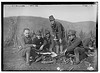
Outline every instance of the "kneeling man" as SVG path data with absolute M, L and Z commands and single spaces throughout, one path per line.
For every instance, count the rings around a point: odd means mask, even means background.
M 76 59 L 75 63 L 78 64 L 80 63 L 80 59 L 81 61 L 84 56 L 84 58 L 88 56 L 85 54 L 85 48 L 84 50 L 82 42 L 80 38 L 76 37 L 76 31 L 72 30 L 69 30 L 68 34 L 68 38 L 69 42 L 67 49 L 64 50 L 66 56 L 68 53 L 73 53 L 75 56 L 75 61 Z

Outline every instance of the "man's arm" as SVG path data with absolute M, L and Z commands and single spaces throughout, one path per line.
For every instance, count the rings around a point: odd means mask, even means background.
M 40 50 L 44 49 L 43 48 L 47 43 L 48 42 L 44 39 L 42 46 L 41 44 Z
M 88 43 L 89 45 L 90 39 L 88 38 L 84 40 L 83 44 L 84 48 L 89 48 Z
M 24 39 L 22 36 L 21 41 L 21 45 L 23 49 L 27 48 L 28 47 L 35 46 L 32 44 L 25 44 Z
M 72 43 L 67 49 L 66 48 L 64 52 L 69 51 L 71 51 L 75 49 L 81 42 L 81 40 L 80 39 L 76 39 L 74 43 Z

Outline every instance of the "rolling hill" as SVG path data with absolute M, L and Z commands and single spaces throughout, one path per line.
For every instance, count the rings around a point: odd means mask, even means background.
M 10 41 L 14 39 L 15 37 L 19 38 L 17 39 L 20 40 L 20 37 L 24 28 L 26 27 L 30 28 L 30 29 L 35 31 L 41 29 L 41 28 L 48 29 L 51 31 L 50 23 L 48 19 L 46 18 L 39 17 L 27 16 L 14 16 L 12 17 L 4 17 L 3 20 L 3 37 L 4 43 L 6 41 Z M 79 34 L 81 30 L 87 34 L 92 30 L 93 31 L 96 33 L 96 22 L 90 21 L 76 22 L 74 23 L 66 21 L 60 20 L 57 19 L 57 22 L 58 20 L 61 24 L 62 22 L 62 24 L 66 30 L 73 29 L 77 31 L 77 34 Z

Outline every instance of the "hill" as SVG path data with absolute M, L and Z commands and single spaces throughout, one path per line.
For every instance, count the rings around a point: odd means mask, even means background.
M 13 16 L 15 17 L 7 17 L 3 18 L 3 24 L 4 22 L 3 27 L 3 32 L 4 40 L 3 38 L 4 42 L 7 41 L 11 41 L 15 38 L 17 37 L 19 41 L 20 39 L 20 37 L 24 28 L 26 27 L 30 28 L 30 29 L 35 31 L 42 28 L 47 29 L 49 29 L 51 31 L 50 23 L 48 19 L 46 18 L 39 17 L 27 16 L 15 16 L 17 17 Z M 96 29 L 96 22 L 90 21 L 78 22 L 74 23 L 66 21 L 60 20 L 57 19 L 57 22 L 58 20 L 61 24 L 62 22 L 62 24 L 66 30 L 73 29 L 77 31 L 77 34 L 79 34 L 81 30 L 87 34 L 92 30 L 93 31 L 97 30 Z

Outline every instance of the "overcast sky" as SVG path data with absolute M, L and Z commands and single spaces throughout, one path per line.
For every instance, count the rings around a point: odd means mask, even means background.
M 96 4 L 94 5 L 86 5 L 88 6 L 84 5 L 44 5 L 40 6 L 42 5 L 35 6 L 34 4 L 33 6 L 27 5 L 23 6 L 25 7 L 21 6 L 22 5 L 15 7 L 17 6 L 5 5 L 4 8 L 4 17 L 15 16 L 34 16 L 47 18 L 51 15 L 55 15 L 53 16 L 57 19 L 64 20 L 72 22 L 88 21 L 96 21 L 97 10 L 97 6 Z

